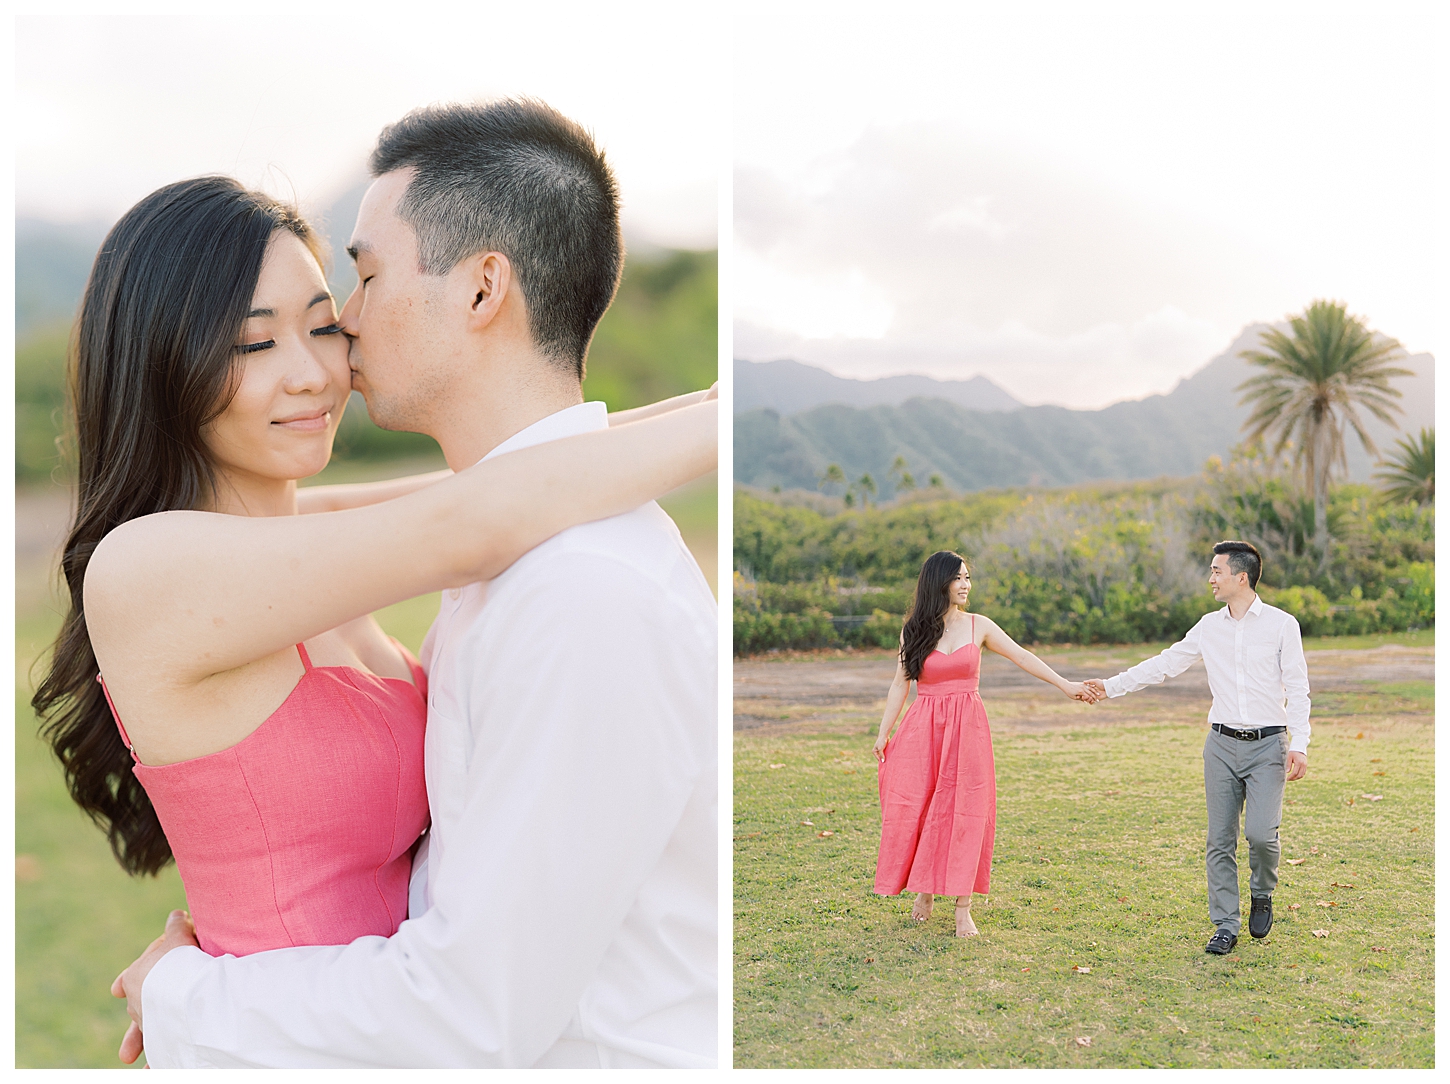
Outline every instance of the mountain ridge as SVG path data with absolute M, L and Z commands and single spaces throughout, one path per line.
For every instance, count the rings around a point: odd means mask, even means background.
M 1237 387 L 1256 370 L 1237 355 L 1256 346 L 1267 324 L 1246 326 L 1229 348 L 1164 394 L 1116 403 L 1092 412 L 1052 406 L 1024 406 L 1012 411 L 973 411 L 942 399 L 914 398 L 900 404 L 859 408 L 828 404 L 789 415 L 764 407 L 735 416 L 735 481 L 762 487 L 813 489 L 828 463 L 839 463 L 849 480 L 870 472 L 884 499 L 894 495 L 889 465 L 900 454 L 921 486 L 932 473 L 941 474 L 948 487 L 963 490 L 1022 485 L 1057 485 L 1197 474 L 1211 455 L 1224 456 L 1240 440 L 1249 408 L 1239 405 Z M 1403 434 L 1434 425 L 1434 375 L 1431 355 L 1417 354 L 1404 359 L 1413 376 L 1398 379 L 1403 410 L 1398 429 L 1372 419 L 1368 427 L 1383 456 Z M 1345 439 L 1350 478 L 1367 482 L 1375 466 L 1354 435 Z
M 835 376 L 824 369 L 789 359 L 760 362 L 735 359 L 734 413 L 765 407 L 783 414 L 793 414 L 819 406 L 835 404 L 857 407 L 896 405 L 917 397 L 946 399 L 971 409 L 990 412 L 1020 410 L 1024 405 L 983 375 L 964 380 L 941 380 L 923 375 L 897 375 L 865 380 Z

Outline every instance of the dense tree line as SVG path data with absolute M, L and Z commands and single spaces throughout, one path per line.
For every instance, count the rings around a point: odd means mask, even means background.
M 1088 486 L 1048 491 L 1008 490 L 941 498 L 927 490 L 888 506 L 831 514 L 738 490 L 735 499 L 735 650 L 743 654 L 779 648 L 863 644 L 894 646 L 921 562 L 936 549 L 953 549 L 967 557 L 973 569 L 972 609 L 990 616 L 1022 642 L 1140 642 L 1175 639 L 1216 604 L 1205 584 L 1212 542 L 1242 537 L 1259 545 L 1267 561 L 1260 594 L 1297 616 L 1306 636 L 1425 627 L 1434 618 L 1433 505 L 1389 498 L 1365 485 L 1345 484 L 1329 490 L 1325 512 L 1331 542 L 1327 563 L 1315 548 L 1315 498 L 1285 460 L 1246 451 L 1226 465 L 1214 459 L 1199 479 Z

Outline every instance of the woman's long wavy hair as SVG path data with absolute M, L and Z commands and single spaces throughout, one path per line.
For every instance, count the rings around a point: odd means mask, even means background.
M 155 874 L 171 860 L 171 850 L 106 703 L 86 625 L 83 602 L 84 574 L 95 547 L 118 524 L 157 512 L 202 508 L 213 494 L 217 476 L 203 437 L 204 428 L 225 410 L 236 390 L 239 338 L 254 295 L 269 240 L 278 229 L 293 233 L 322 261 L 322 242 L 294 209 L 225 177 L 208 176 L 171 184 L 142 199 L 110 230 L 93 263 L 70 348 L 68 394 L 77 472 L 76 508 L 60 561 L 71 604 L 31 705 L 46 720 L 42 731 L 60 760 L 71 796 L 106 833 L 118 862 L 131 874 Z
M 900 657 L 909 680 L 918 680 L 925 661 L 938 644 L 944 632 L 946 614 L 951 605 L 947 590 L 966 562 L 964 558 L 952 551 L 938 551 L 927 558 L 920 571 L 912 608 L 903 626 Z

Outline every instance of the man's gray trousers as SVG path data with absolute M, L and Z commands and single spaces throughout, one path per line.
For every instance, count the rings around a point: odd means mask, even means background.
M 1249 850 L 1250 886 L 1252 896 L 1271 896 L 1276 886 L 1280 855 L 1279 828 L 1281 821 L 1289 739 L 1285 731 L 1256 741 L 1243 741 L 1210 730 L 1203 751 L 1208 826 L 1206 858 L 1209 916 L 1215 928 L 1226 928 L 1237 937 L 1241 926 L 1238 868 L 1236 858 L 1241 810 Z

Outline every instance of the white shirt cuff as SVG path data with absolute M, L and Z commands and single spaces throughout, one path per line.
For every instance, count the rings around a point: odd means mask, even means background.
M 192 1045 L 186 1037 L 188 991 L 213 959 L 197 947 L 185 946 L 170 951 L 159 960 L 147 976 L 142 989 L 143 1034 L 147 1064 L 155 1068 L 178 1068 L 195 1067 L 185 1058 Z
M 1106 693 L 1109 698 L 1113 698 L 1125 695 L 1128 690 L 1124 686 L 1121 674 L 1107 679 L 1104 683 Z

